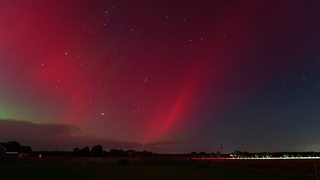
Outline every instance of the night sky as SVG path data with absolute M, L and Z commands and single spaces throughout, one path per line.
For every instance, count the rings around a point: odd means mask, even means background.
M 74 147 L 97 144 L 102 144 L 105 148 L 144 149 L 161 152 L 219 151 L 222 143 L 225 153 L 237 150 L 250 151 L 320 151 L 320 2 L 316 0 L 305 1 L 247 0 L 240 1 L 214 0 L 132 0 L 81 1 L 77 0 L 60 1 L 20 0 L 0 0 L 0 141 L 17 140 L 23 144 L 30 145 L 36 150 L 70 150 Z

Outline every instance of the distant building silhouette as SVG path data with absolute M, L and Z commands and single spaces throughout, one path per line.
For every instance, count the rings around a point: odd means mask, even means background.
M 21 157 L 24 156 L 30 155 L 32 152 L 32 150 L 30 146 L 21 146 L 18 142 L 14 141 L 10 141 L 6 143 L 0 143 L 0 154 L 11 155 L 16 155 Z
M 0 156 L 5 154 L 7 150 L 6 149 L 1 143 L 0 145 Z

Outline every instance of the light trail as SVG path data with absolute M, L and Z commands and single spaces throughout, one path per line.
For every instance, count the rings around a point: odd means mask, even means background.
M 188 158 L 191 160 L 200 161 L 217 160 L 309 160 L 307 159 L 311 160 L 315 160 L 320 159 L 320 157 L 267 157 L 263 158 L 263 157 L 260 158 L 250 157 L 246 158 Z

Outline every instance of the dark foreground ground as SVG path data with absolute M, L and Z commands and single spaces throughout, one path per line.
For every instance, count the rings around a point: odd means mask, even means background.
M 13 179 L 40 179 L 49 180 L 54 179 L 58 180 L 65 179 L 88 179 L 92 180 L 99 179 L 186 179 L 253 179 L 265 180 L 269 179 L 274 180 L 297 179 L 316 179 L 314 171 L 315 166 L 320 165 L 320 161 L 302 160 L 298 161 L 294 160 L 232 160 L 196 161 L 181 159 L 167 158 L 75 158 L 44 158 L 40 159 L 24 158 L 26 159 L 6 160 L 0 160 L 0 180 Z

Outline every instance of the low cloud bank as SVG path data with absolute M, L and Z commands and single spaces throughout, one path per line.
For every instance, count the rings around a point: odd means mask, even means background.
M 187 144 L 186 142 L 171 141 L 157 142 L 148 144 L 144 144 L 133 142 L 124 141 L 102 138 L 95 137 L 90 135 L 83 134 L 81 130 L 76 126 L 71 124 L 35 123 L 26 121 L 18 120 L 10 120 L 0 119 L 0 142 L 4 142 L 8 141 L 15 140 L 19 142 L 24 145 L 28 145 L 32 146 L 33 150 L 71 150 L 76 147 L 83 147 L 88 146 L 92 147 L 94 145 L 99 144 L 103 145 L 104 149 L 108 150 L 113 149 L 123 149 L 146 150 L 157 152 L 182 152 L 181 150 L 186 148 Z

